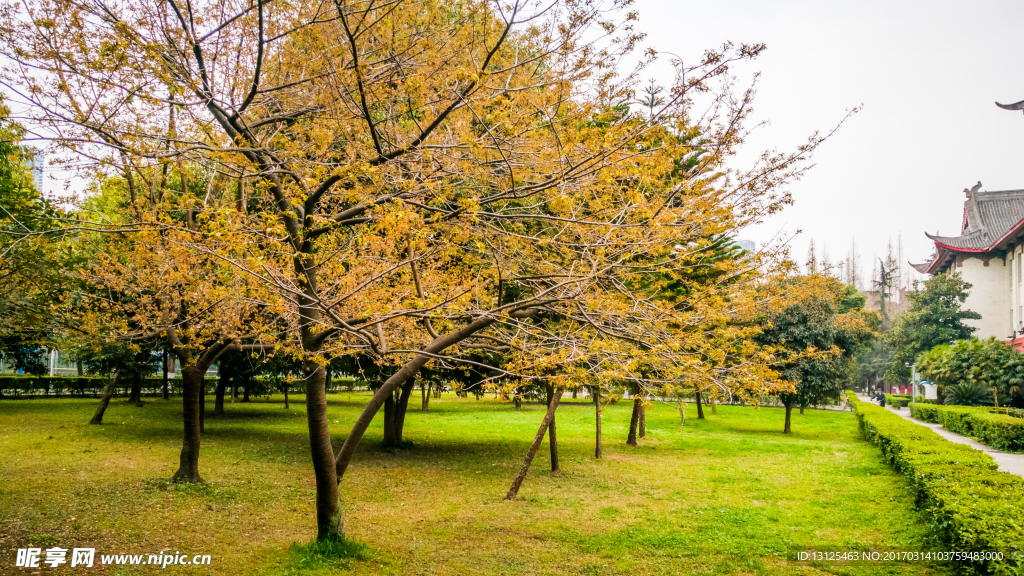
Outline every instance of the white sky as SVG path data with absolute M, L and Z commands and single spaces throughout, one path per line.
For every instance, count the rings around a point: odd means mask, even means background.
M 922 232 L 959 234 L 965 189 L 980 180 L 984 190 L 1024 189 L 1024 113 L 1001 110 L 992 103 L 1024 100 L 1024 50 L 1021 45 L 1024 1 L 938 2 L 863 1 L 859 2 L 722 0 L 714 2 L 687 2 L 676 0 L 637 0 L 641 30 L 648 33 L 646 44 L 696 62 L 705 48 L 720 46 L 723 42 L 766 43 L 769 49 L 756 61 L 735 69 L 741 79 L 759 69 L 762 73 L 755 102 L 755 119 L 772 122 L 749 142 L 752 149 L 793 149 L 815 130 L 827 131 L 843 117 L 847 109 L 863 104 L 863 111 L 852 118 L 814 157 L 816 167 L 801 181 L 791 187 L 795 204 L 762 226 L 741 235 L 762 244 L 779 231 L 804 231 L 793 242 L 793 256 L 802 263 L 811 237 L 819 250 L 826 244 L 832 261 L 844 258 L 854 234 L 868 277 L 873 253 L 884 257 L 889 238 L 901 233 L 907 258 L 917 263 L 928 259 L 933 245 Z

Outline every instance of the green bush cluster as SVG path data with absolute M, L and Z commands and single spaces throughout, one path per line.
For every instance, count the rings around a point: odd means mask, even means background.
M 896 409 L 900 409 L 910 404 L 913 400 L 910 395 L 900 395 L 886 394 L 885 396 L 887 405 Z
M 907 477 L 914 492 L 916 505 L 930 514 L 932 527 L 949 550 L 1003 553 L 1003 560 L 965 562 L 958 565 L 959 573 L 973 575 L 990 574 L 1004 576 L 1024 574 L 1024 478 L 998 471 L 996 464 L 989 455 L 964 445 L 947 441 L 928 428 L 904 419 L 870 403 L 860 402 L 852 392 L 847 394 L 856 411 L 860 427 L 866 439 L 880 447 L 886 460 L 898 471 Z
M 104 388 L 109 382 L 108 378 L 99 376 L 65 377 L 60 376 L 46 377 L 13 375 L 0 377 L 0 397 L 50 396 L 95 397 L 101 396 Z M 282 385 L 275 382 L 273 388 L 267 379 L 255 379 L 256 384 L 250 392 L 254 396 L 268 395 L 275 391 L 282 392 Z M 353 390 L 360 382 L 351 377 L 335 377 L 332 381 L 331 392 L 340 389 Z M 142 389 L 146 395 L 159 391 L 162 395 L 163 383 L 162 378 L 148 378 L 143 380 Z M 181 377 L 168 379 L 169 392 L 173 395 L 180 395 L 182 388 Z M 300 379 L 287 384 L 290 393 L 305 393 L 305 387 Z M 217 382 L 217 377 L 206 377 L 207 392 L 212 392 Z M 122 382 L 115 392 L 116 396 L 128 394 L 127 382 Z
M 109 381 L 108 378 L 95 376 L 69 377 L 1 376 L 0 381 L 0 396 L 99 396 Z M 159 378 L 150 378 L 143 381 L 143 390 L 158 389 L 162 391 L 163 381 Z M 172 392 L 180 392 L 181 386 L 181 379 L 171 379 L 168 384 Z M 126 390 L 124 386 L 120 386 L 119 391 Z
M 1020 399 L 1024 388 L 1024 355 L 999 340 L 990 338 L 985 340 L 969 339 L 936 346 L 929 351 L 919 361 L 919 370 L 925 378 L 939 385 L 939 397 L 949 404 L 974 405 L 993 405 L 992 390 L 996 389 L 999 402 L 1008 404 Z
M 1008 451 L 1024 451 L 1024 419 L 997 412 L 996 408 L 937 405 L 927 405 L 912 403 L 910 407 L 912 416 L 922 421 L 941 424 L 945 428 L 953 432 L 974 438 L 983 443 L 999 450 Z

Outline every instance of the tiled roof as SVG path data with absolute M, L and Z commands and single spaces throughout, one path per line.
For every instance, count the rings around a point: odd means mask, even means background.
M 987 232 L 991 237 L 991 241 L 995 242 L 1024 218 L 1024 190 L 1009 190 L 1005 191 L 994 191 L 973 193 L 964 205 L 969 207 L 973 202 L 982 231 Z M 971 212 L 968 207 L 968 218 L 970 219 Z
M 978 231 L 957 237 L 948 237 L 933 235 L 925 233 L 927 237 L 946 246 L 967 250 L 983 250 L 991 244 L 991 239 L 988 234 Z
M 926 264 L 912 265 L 915 269 L 925 273 L 934 273 L 940 268 L 947 257 L 956 252 L 989 252 L 995 250 L 1007 237 L 1009 233 L 1019 234 L 1024 222 L 1024 190 L 980 191 L 980 181 L 975 187 L 964 190 L 967 195 L 967 199 L 964 204 L 964 215 L 961 235 L 956 237 L 925 234 L 942 247 L 932 261 Z
M 916 264 L 908 262 L 914 269 L 921 273 L 926 274 L 928 273 L 928 270 L 931 265 L 931 261 L 919 264 Z
M 1024 190 L 986 191 L 979 191 L 980 183 L 973 190 L 965 190 L 968 196 L 964 206 L 964 225 L 960 236 L 954 237 L 926 234 L 929 238 L 950 248 L 971 251 L 986 251 L 994 248 L 996 243 L 1002 239 L 1004 235 L 1024 220 Z

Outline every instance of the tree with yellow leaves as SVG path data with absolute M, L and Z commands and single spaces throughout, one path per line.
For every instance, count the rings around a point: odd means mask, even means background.
M 469 350 L 495 350 L 512 359 L 494 369 L 512 377 L 553 378 L 556 399 L 564 387 L 610 378 L 671 381 L 705 372 L 697 363 L 679 372 L 673 360 L 690 353 L 672 334 L 688 334 L 689 346 L 701 349 L 701 333 L 680 328 L 706 326 L 727 297 L 726 288 L 693 286 L 686 304 L 659 299 L 643 282 L 698 266 L 708 238 L 758 220 L 789 200 L 780 187 L 800 174 L 820 136 L 790 154 L 766 155 L 747 173 L 722 173 L 723 162 L 742 142 L 752 94 L 709 93 L 732 62 L 755 57 L 764 46 L 728 46 L 710 53 L 648 111 L 630 110 L 637 74 L 618 75 L 615 66 L 636 47 L 635 15 L 596 0 L 537 2 L 364 0 L 315 4 L 227 1 L 138 0 L 125 4 L 51 0 L 20 13 L 6 4 L 2 34 L 6 84 L 19 87 L 37 118 L 65 149 L 93 160 L 98 173 L 124 175 L 133 205 L 157 202 L 166 174 L 177 172 L 182 193 L 175 207 L 128 214 L 129 224 L 113 231 L 145 236 L 139 280 L 127 284 L 153 286 L 148 296 L 169 327 L 184 308 L 167 303 L 175 288 L 163 284 L 155 258 L 188 264 L 175 271 L 189 279 L 182 293 L 218 303 L 218 321 L 195 329 L 194 342 L 238 342 L 253 313 L 267 314 L 295 337 L 286 343 L 303 356 L 311 453 L 316 481 L 318 539 L 343 535 L 339 483 L 375 413 L 427 363 L 459 365 Z M 368 354 L 393 368 L 335 453 L 327 421 L 324 367 L 327 355 Z M 711 94 L 707 113 L 693 120 L 687 110 L 694 94 Z M 206 171 L 205 190 L 186 182 L 191 165 Z M 177 211 L 183 222 L 169 226 L 166 214 Z M 645 368 L 657 357 L 660 376 Z M 232 190 L 234 206 L 222 200 Z

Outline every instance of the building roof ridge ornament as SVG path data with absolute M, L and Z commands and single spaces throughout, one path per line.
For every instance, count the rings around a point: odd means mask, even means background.
M 998 102 L 994 103 L 1000 108 L 1007 110 L 1015 111 L 1020 110 L 1024 110 L 1024 99 L 1022 101 L 1010 104 L 1002 104 Z

